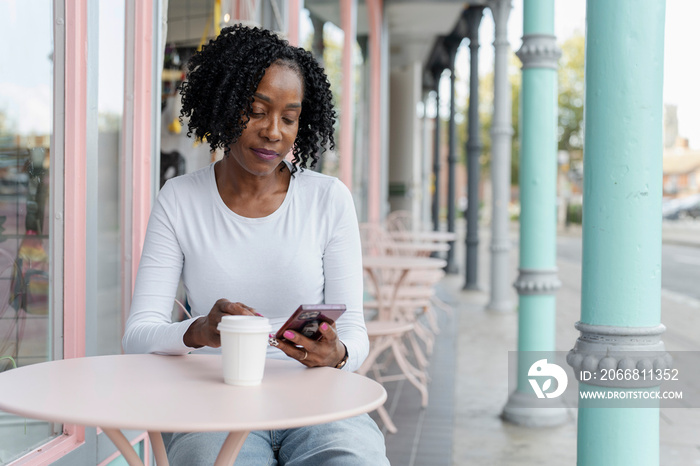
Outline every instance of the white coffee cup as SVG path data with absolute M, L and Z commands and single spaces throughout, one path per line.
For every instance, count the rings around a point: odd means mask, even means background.
M 260 384 L 263 378 L 268 341 L 271 330 L 271 326 L 267 318 L 254 316 L 236 316 L 224 316 L 217 327 L 220 333 L 223 364 L 223 374 L 225 383 L 233 385 L 251 386 Z

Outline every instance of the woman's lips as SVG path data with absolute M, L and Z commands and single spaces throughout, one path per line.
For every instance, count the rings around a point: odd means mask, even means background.
M 265 160 L 271 160 L 276 158 L 280 156 L 279 155 L 278 153 L 273 151 L 261 148 L 255 148 L 251 150 L 259 157 Z

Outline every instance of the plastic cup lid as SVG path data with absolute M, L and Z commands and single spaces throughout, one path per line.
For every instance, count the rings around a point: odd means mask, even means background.
M 251 316 L 242 316 L 237 315 L 233 316 L 223 316 L 221 321 L 216 328 L 220 331 L 231 331 L 249 333 L 263 332 L 268 333 L 272 330 L 269 320 L 265 317 Z

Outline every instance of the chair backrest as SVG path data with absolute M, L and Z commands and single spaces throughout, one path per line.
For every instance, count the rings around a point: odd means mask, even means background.
M 391 252 L 390 250 L 393 243 L 393 240 L 386 230 L 378 224 L 372 223 L 362 223 L 359 225 L 362 248 L 363 255 L 369 256 L 384 255 Z
M 419 221 L 415 219 L 410 211 L 404 210 L 396 210 L 388 214 L 385 221 L 387 231 L 417 231 L 422 229 L 422 226 Z

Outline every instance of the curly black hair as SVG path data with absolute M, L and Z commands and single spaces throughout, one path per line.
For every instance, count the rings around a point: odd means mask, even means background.
M 265 72 L 273 63 L 288 67 L 298 73 L 303 83 L 304 92 L 297 136 L 293 147 L 292 174 L 296 171 L 298 165 L 303 170 L 311 158 L 310 167 L 314 167 L 321 153 L 328 147 L 332 150 L 335 146 L 333 135 L 336 114 L 333 108 L 333 100 L 329 82 L 323 70 L 309 52 L 291 45 L 268 30 L 237 25 L 222 29 L 218 37 L 207 44 L 189 60 L 187 78 L 179 90 L 182 97 L 182 107 L 180 118 L 189 117 L 188 135 L 208 142 L 212 151 L 221 148 L 228 154 L 230 145 L 236 142 L 249 121 L 252 108 L 253 96 Z

